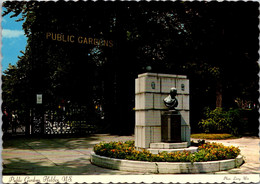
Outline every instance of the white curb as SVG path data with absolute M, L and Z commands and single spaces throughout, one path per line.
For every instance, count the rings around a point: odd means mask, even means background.
M 194 162 L 193 164 L 189 162 L 156 162 L 138 161 L 119 159 L 111 158 L 97 155 L 93 152 L 91 152 L 91 163 L 98 166 L 106 168 L 124 171 L 135 172 L 154 173 L 169 174 L 192 173 L 209 173 L 227 170 L 238 167 L 243 164 L 243 158 L 240 154 L 236 159 L 221 160 L 217 161 L 199 162 Z

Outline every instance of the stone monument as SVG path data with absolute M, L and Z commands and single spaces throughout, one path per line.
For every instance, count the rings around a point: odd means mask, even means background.
M 135 111 L 136 117 L 135 122 L 135 144 L 136 148 L 152 149 L 159 146 L 159 147 L 163 146 L 167 148 L 174 148 L 173 144 L 179 142 L 180 144 L 176 147 L 188 147 L 190 143 L 189 100 L 189 80 L 187 76 L 181 75 L 162 74 L 154 73 L 144 73 L 139 75 L 135 82 Z

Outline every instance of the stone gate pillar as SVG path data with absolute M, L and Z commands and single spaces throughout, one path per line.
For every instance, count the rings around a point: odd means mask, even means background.
M 164 105 L 163 99 L 167 97 L 169 94 L 171 87 L 177 87 L 177 98 L 179 103 L 176 108 L 179 112 L 181 116 L 181 142 L 187 142 L 190 146 L 190 133 L 189 110 L 189 81 L 186 76 L 182 75 L 159 74 L 157 73 L 144 73 L 139 75 L 135 82 L 135 143 L 136 148 L 149 148 L 151 143 L 157 143 L 162 142 L 161 127 L 161 119 L 162 113 L 169 109 Z

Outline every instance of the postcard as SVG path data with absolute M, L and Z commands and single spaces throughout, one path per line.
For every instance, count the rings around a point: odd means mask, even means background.
M 234 2 L 138 1 L 6 1 L 2 3 L 2 47 L 2 59 L 2 177 L 3 183 L 179 183 L 259 183 L 259 178 L 259 76 L 259 26 L 259 2 Z

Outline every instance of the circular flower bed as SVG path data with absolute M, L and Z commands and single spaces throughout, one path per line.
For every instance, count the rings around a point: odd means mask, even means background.
M 94 150 L 95 154 L 102 156 L 113 158 L 131 160 L 155 162 L 201 162 L 221 160 L 230 159 L 234 159 L 240 154 L 240 150 L 236 147 L 232 146 L 225 146 L 219 143 L 205 143 L 198 146 L 198 152 L 192 153 L 188 151 L 178 152 L 166 153 L 168 152 L 162 152 L 155 155 L 144 149 L 141 151 L 136 150 L 134 145 L 134 141 L 128 141 L 124 142 L 113 142 L 105 143 L 107 142 L 102 142 L 94 146 Z

